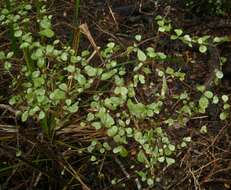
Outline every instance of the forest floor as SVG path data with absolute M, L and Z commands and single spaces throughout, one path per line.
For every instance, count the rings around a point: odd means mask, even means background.
M 75 185 L 76 179 L 74 175 L 80 177 L 91 190 L 122 189 L 138 189 L 134 178 L 128 178 L 124 175 L 128 172 L 129 159 L 105 159 L 102 165 L 90 164 L 88 155 L 82 155 L 78 153 L 78 147 L 88 143 L 94 138 L 103 138 L 101 134 L 89 129 L 82 130 L 63 131 L 57 134 L 54 144 L 42 137 L 39 127 L 30 127 L 30 124 L 18 123 L 12 115 L 14 111 L 5 107 L 0 107 L 0 127 L 7 124 L 20 126 L 17 131 L 7 131 L 0 129 L 0 189 L 88 189 L 81 185 Z M 196 61 L 201 63 L 208 62 L 217 64 L 212 52 L 200 56 L 195 48 L 188 48 L 180 43 L 171 40 L 166 34 L 158 33 L 158 27 L 154 20 L 157 15 L 161 15 L 170 20 L 173 26 L 193 36 L 202 36 L 206 35 L 217 36 L 228 36 L 231 40 L 231 14 L 220 16 L 198 15 L 191 12 L 184 8 L 180 1 L 168 2 L 163 1 L 156 3 L 150 0 L 143 1 L 129 0 L 106 1 L 98 0 L 81 1 L 80 14 L 80 24 L 86 23 L 89 30 L 81 35 L 79 49 L 94 49 L 92 45 L 104 46 L 110 39 L 124 47 L 131 45 L 136 34 L 142 35 L 142 43 L 144 47 L 154 47 L 159 51 L 171 55 L 181 54 L 184 62 Z M 184 135 L 190 136 L 192 141 L 188 147 L 175 155 L 176 163 L 168 167 L 160 168 L 156 173 L 161 181 L 152 189 L 162 190 L 224 190 L 231 189 L 231 124 L 230 119 L 225 122 L 219 122 L 216 111 L 211 109 L 210 114 L 189 121 L 186 128 L 174 128 L 168 131 L 171 137 L 176 141 Z M 54 0 L 48 9 L 53 16 L 54 29 L 58 37 L 64 44 L 70 42 L 73 30 L 74 2 L 66 0 Z M 224 70 L 224 78 L 220 87 L 214 90 L 231 96 L 231 43 L 227 42 L 215 47 L 220 55 L 227 57 L 228 63 Z M 191 73 L 191 80 L 204 84 L 209 76 L 207 63 L 187 71 Z M 7 88 L 11 80 L 0 74 L 0 100 L 5 106 L 7 97 L 12 95 Z M 126 188 L 111 184 L 112 176 L 120 177 L 126 184 Z M 200 126 L 207 126 L 208 131 L 205 135 L 200 132 Z M 78 117 L 71 120 L 71 125 L 78 123 Z M 16 147 L 20 147 L 24 153 L 21 157 Z M 1 41 L 0 48 L 4 48 L 5 40 Z M 68 173 L 62 174 L 64 168 L 69 168 Z M 68 156 L 68 162 L 62 158 Z

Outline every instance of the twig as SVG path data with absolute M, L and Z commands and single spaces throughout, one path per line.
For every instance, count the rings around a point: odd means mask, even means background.
M 65 164 L 62 162 L 58 160 L 59 164 L 63 166 L 67 171 L 68 172 L 78 181 L 79 181 L 79 183 L 83 186 L 81 187 L 85 190 L 91 190 L 83 181 L 78 174 L 69 163 L 65 160 L 65 162 L 67 165 L 66 167 Z M 68 169 L 67 167 L 68 165 Z
M 79 27 L 80 32 L 82 33 L 87 37 L 94 49 L 97 53 L 102 62 L 103 64 L 104 62 L 104 61 L 99 51 L 99 48 L 96 44 L 96 43 L 91 34 L 87 24 L 85 22 L 83 25 L 82 23 Z
M 36 187 L 42 176 L 42 172 L 39 172 L 38 176 L 36 177 L 35 182 L 33 185 L 33 187 Z
M 115 22 L 116 26 L 117 31 L 119 29 L 118 25 L 119 26 L 114 14 L 114 13 L 109 5 L 108 6 L 109 10 L 114 22 Z
M 222 159 L 220 158 L 216 158 L 218 159 L 213 160 L 205 165 L 194 171 L 197 173 L 197 172 L 202 170 L 203 169 L 207 167 L 215 162 L 219 161 L 220 160 Z
M 17 126 L 11 125 L 0 125 L 0 129 L 7 132 L 12 133 L 17 133 L 18 131 L 18 130 Z
M 200 185 L 193 172 L 190 167 L 189 171 L 193 178 L 195 190 L 201 190 Z
M 142 187 L 139 179 L 137 178 L 135 179 L 136 185 L 138 190 L 142 190 Z
M 18 110 L 13 109 L 11 106 L 4 104 L 0 104 L 0 109 L 4 109 L 7 110 L 16 115 L 16 114 Z
M 126 170 L 124 166 L 120 160 L 116 157 L 115 158 L 116 163 L 120 166 L 120 167 L 122 171 L 128 180 L 129 178 L 130 180 L 130 175 Z
M 120 167 L 122 171 L 128 180 L 129 179 L 132 177 L 130 175 L 126 170 L 124 166 L 120 160 L 116 157 L 114 157 L 114 158 L 116 162 Z M 136 185 L 138 190 L 142 190 L 142 187 L 140 182 L 138 178 L 136 178 L 135 181 Z

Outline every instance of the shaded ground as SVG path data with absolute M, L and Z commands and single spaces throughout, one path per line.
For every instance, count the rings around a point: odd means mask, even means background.
M 128 160 L 119 160 L 112 156 L 104 159 L 97 165 L 91 165 L 88 154 L 80 154 L 82 145 L 90 142 L 93 137 L 103 138 L 104 134 L 90 129 L 82 131 L 77 128 L 79 118 L 73 118 L 72 122 L 73 130 L 59 133 L 52 143 L 42 138 L 41 132 L 37 126 L 31 127 L 32 123 L 18 123 L 13 116 L 12 110 L 5 108 L 1 108 L 0 120 L 2 125 L 19 125 L 18 130 L 13 132 L 0 129 L 0 158 L 1 162 L 0 169 L 0 189 L 84 189 L 84 185 L 74 185 L 79 183 L 78 176 L 93 189 L 136 189 L 135 177 L 128 179 L 125 174 L 131 170 L 128 166 Z M 205 62 L 211 60 L 211 55 L 196 57 L 194 50 L 172 41 L 163 35 L 156 35 L 157 26 L 154 21 L 155 16 L 159 14 L 169 18 L 176 28 L 181 28 L 192 35 L 206 35 L 221 36 L 226 35 L 231 36 L 231 18 L 228 14 L 222 17 L 209 16 L 199 17 L 184 9 L 178 1 L 170 3 L 166 1 L 157 3 L 147 0 L 140 3 L 133 0 L 110 1 L 91 0 L 82 2 L 80 15 L 82 24 L 86 22 L 93 38 L 98 46 L 105 44 L 110 38 L 125 47 L 131 43 L 135 34 L 142 34 L 144 40 L 143 45 L 155 47 L 159 50 L 171 55 L 181 52 L 185 61 L 193 59 L 200 62 Z M 173 166 L 162 169 L 156 173 L 160 180 L 156 189 L 177 189 L 181 190 L 192 189 L 220 190 L 231 189 L 231 131 L 230 122 L 222 123 L 217 120 L 217 112 L 211 109 L 211 116 L 190 121 L 186 129 L 175 129 L 169 130 L 169 134 L 176 140 L 185 134 L 191 136 L 193 141 L 187 150 L 177 155 L 177 163 Z M 51 12 L 54 16 L 55 29 L 60 39 L 67 42 L 72 40 L 73 10 L 74 5 L 72 1 L 54 1 L 50 8 Z M 191 80 L 198 80 L 203 84 L 208 76 L 208 65 L 204 64 L 200 68 L 196 67 L 189 71 L 193 74 Z M 231 70 L 229 66 L 224 70 L 225 78 L 223 86 L 216 90 L 230 94 L 231 90 L 230 82 Z M 227 43 L 220 46 L 219 53 L 231 59 L 231 45 Z M 109 183 L 114 176 L 120 177 L 124 183 L 127 187 L 113 186 Z M 86 37 L 81 35 L 81 48 L 93 48 Z M 7 89 L 8 81 L 4 76 L 0 75 L 1 80 L 0 85 L 2 89 Z M 202 135 L 199 131 L 199 126 L 206 124 L 208 128 L 208 133 Z M 1 91 L 0 101 L 4 102 L 10 92 Z M 1 47 L 6 43 L 8 39 L 3 39 Z M 16 147 L 24 153 L 22 157 Z M 62 173 L 64 166 L 69 170 Z

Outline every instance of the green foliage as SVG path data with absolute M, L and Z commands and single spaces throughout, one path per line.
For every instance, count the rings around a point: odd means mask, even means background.
M 186 7 L 193 12 L 199 15 L 206 15 L 204 14 L 211 15 L 223 15 L 231 11 L 231 4 L 229 0 L 201 0 L 200 2 L 193 0 L 184 0 L 183 2 Z
M 103 131 L 106 137 L 99 141 L 93 139 L 87 150 L 91 155 L 90 160 L 95 163 L 101 155 L 114 154 L 125 158 L 131 155 L 131 146 L 135 151 L 135 156 L 131 162 L 138 166 L 134 170 L 148 186 L 152 187 L 155 183 L 154 178 L 155 169 L 161 166 L 169 166 L 175 163 L 175 156 L 178 150 L 187 146 L 191 141 L 191 137 L 185 137 L 178 143 L 169 137 L 166 131 L 168 127 L 186 127 L 189 120 L 198 115 L 205 114 L 210 105 L 222 102 L 220 116 L 221 121 L 228 119 L 230 110 L 229 98 L 226 94 L 221 96 L 201 85 L 195 85 L 190 88 L 181 87 L 171 88 L 186 81 L 187 75 L 181 68 L 170 64 L 166 66 L 161 63 L 168 61 L 169 56 L 162 52 L 157 52 L 153 47 L 141 48 L 138 43 L 143 38 L 137 34 L 133 44 L 124 51 L 121 47 L 114 42 L 110 42 L 99 52 L 105 64 L 98 65 L 90 58 L 93 52 L 84 49 L 78 56 L 71 47 L 62 45 L 55 37 L 51 22 L 52 16 L 47 14 L 46 6 L 39 6 L 37 23 L 39 28 L 32 33 L 27 26 L 31 23 L 29 12 L 33 5 L 23 2 L 15 11 L 10 11 L 5 7 L 1 9 L 0 23 L 5 27 L 13 24 L 14 36 L 17 40 L 21 57 L 12 51 L 0 51 L 0 61 L 4 62 L 4 66 L 7 73 L 11 74 L 11 62 L 14 57 L 22 59 L 21 71 L 17 76 L 13 76 L 12 88 L 17 90 L 15 95 L 10 98 L 9 103 L 19 109 L 22 121 L 27 121 L 30 116 L 38 121 L 45 134 L 51 137 L 57 128 L 64 127 L 73 115 L 81 115 L 81 127 L 88 126 L 97 131 Z M 169 32 L 171 40 L 179 40 L 191 47 L 197 44 L 200 53 L 206 53 L 211 38 L 215 45 L 227 40 L 224 38 L 213 38 L 209 36 L 197 37 L 192 37 L 180 29 L 174 29 L 169 21 L 159 15 L 156 19 L 159 26 L 159 32 Z M 220 70 L 216 70 L 217 81 L 222 78 L 223 74 Z M 149 63 L 159 63 L 160 67 L 155 67 Z M 145 95 L 147 88 L 151 89 L 149 95 Z M 206 129 L 202 127 L 200 132 L 205 133 Z M 114 56 L 117 52 L 119 56 L 115 60 Z M 140 164 L 144 170 L 140 170 Z

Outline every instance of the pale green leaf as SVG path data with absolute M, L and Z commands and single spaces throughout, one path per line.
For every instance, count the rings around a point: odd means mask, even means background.
M 40 111 L 39 116 L 40 121 L 41 120 L 45 118 L 45 112 L 44 111 Z
M 167 157 L 166 156 L 166 161 L 168 166 L 169 166 L 175 163 L 175 159 Z
M 47 28 L 39 32 L 39 34 L 48 38 L 52 38 L 54 35 L 54 33 L 51 29 Z
M 199 50 L 201 53 L 205 53 L 207 51 L 207 47 L 204 45 L 200 45 Z
M 146 61 L 147 58 L 145 54 L 142 50 L 138 49 L 137 53 L 137 57 L 139 61 L 143 62 Z

